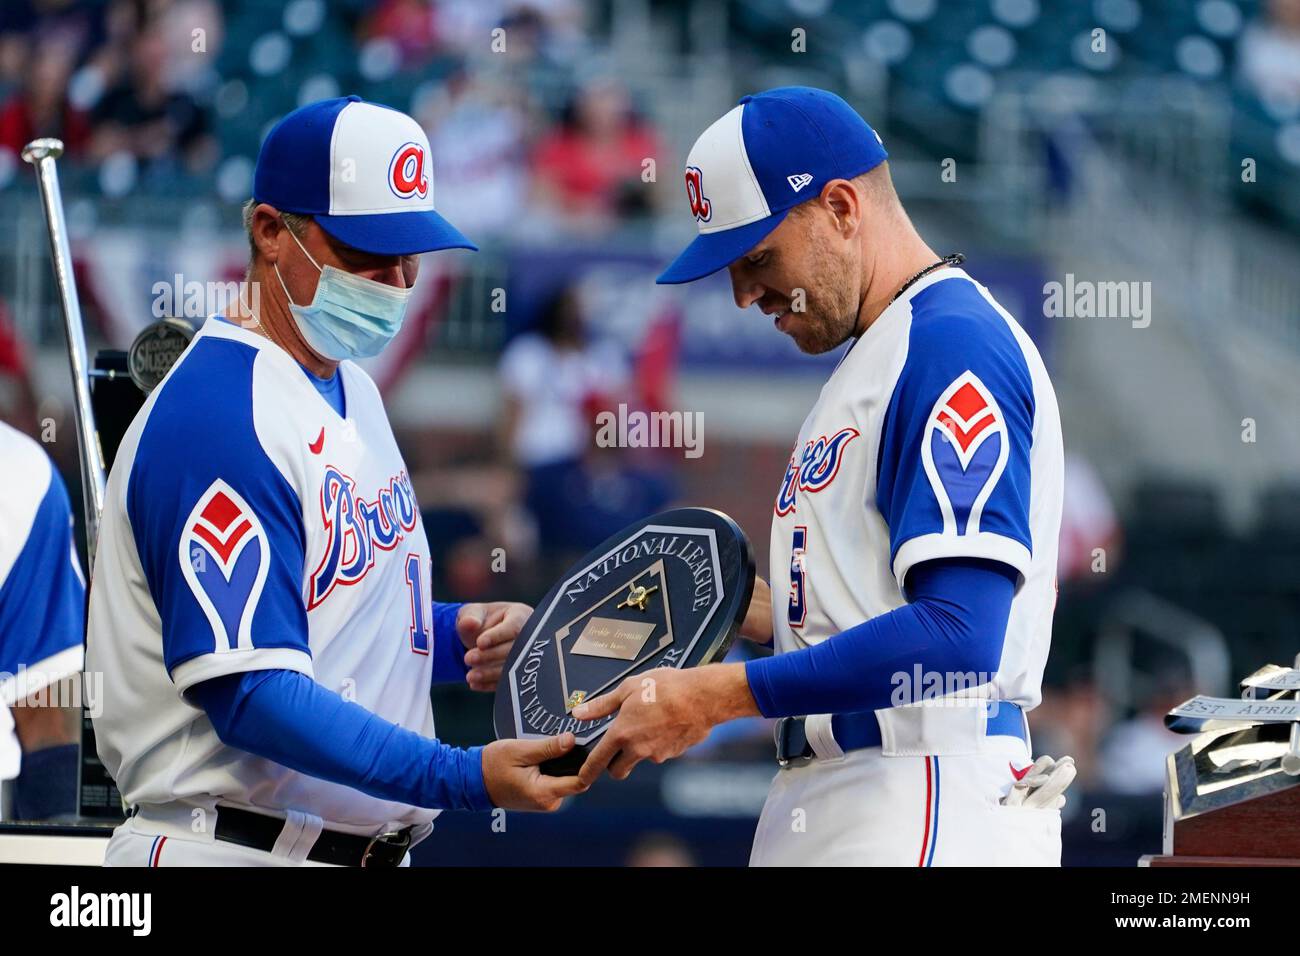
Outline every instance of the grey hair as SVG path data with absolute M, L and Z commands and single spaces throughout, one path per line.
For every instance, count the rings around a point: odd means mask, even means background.
M 312 221 L 313 216 L 280 211 L 280 215 L 286 226 L 295 237 L 302 239 L 305 234 L 307 225 Z M 252 259 L 256 258 L 258 250 L 252 234 L 253 215 L 258 202 L 251 198 L 242 205 L 242 216 L 243 224 L 250 246 L 250 255 Z

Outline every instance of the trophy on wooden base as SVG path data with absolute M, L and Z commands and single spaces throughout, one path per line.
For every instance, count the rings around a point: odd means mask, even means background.
M 1198 735 L 1190 744 L 1168 757 L 1163 854 L 1142 857 L 1140 866 L 1300 866 L 1300 657 L 1295 668 L 1268 665 L 1241 681 L 1242 698 L 1192 697 L 1165 716 L 1166 726 L 1177 732 Z

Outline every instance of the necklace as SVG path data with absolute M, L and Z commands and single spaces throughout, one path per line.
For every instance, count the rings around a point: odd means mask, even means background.
M 247 282 L 241 282 L 237 299 L 239 305 L 253 318 L 254 322 L 255 330 L 260 333 L 261 328 L 260 317 L 254 311 L 249 303 L 245 301 L 244 289 Z M 244 324 L 241 319 L 241 326 Z
M 260 317 L 245 300 L 244 289 L 246 283 L 241 283 L 238 298 L 239 305 L 253 318 L 252 326 L 247 325 L 243 319 L 239 320 L 239 326 L 267 339 L 276 345 L 280 345 L 270 334 L 266 327 L 260 322 Z
M 936 270 L 945 266 L 958 266 L 966 259 L 963 253 L 956 253 L 947 255 L 921 270 L 906 281 L 890 300 L 891 305 L 911 286 L 925 276 Z
M 921 270 L 910 278 L 903 284 L 886 305 L 885 310 L 896 301 L 905 291 L 922 278 L 932 272 L 944 266 L 956 266 L 965 261 L 965 255 L 961 253 L 953 253 L 945 256 Z M 836 367 L 839 367 L 861 338 L 861 333 L 856 333 L 852 337 L 848 348 L 841 357 Z

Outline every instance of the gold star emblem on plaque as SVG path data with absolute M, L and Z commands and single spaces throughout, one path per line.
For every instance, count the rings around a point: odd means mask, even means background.
M 646 611 L 651 594 L 659 590 L 658 585 L 650 588 L 639 585 L 633 585 L 626 599 L 616 606 L 616 610 L 625 607 L 633 607 L 642 612 Z
M 558 658 L 561 698 L 567 711 L 607 691 L 652 657 L 663 652 L 674 643 L 671 602 L 663 558 L 659 558 L 652 566 L 629 575 L 589 603 L 588 608 L 553 632 L 562 649 Z M 619 608 L 641 610 L 641 614 L 626 613 L 614 616 L 616 601 Z

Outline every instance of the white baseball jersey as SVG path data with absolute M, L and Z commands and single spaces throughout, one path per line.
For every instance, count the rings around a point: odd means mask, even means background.
M 104 712 L 95 722 L 99 753 L 129 805 L 215 802 L 312 814 L 335 828 L 364 830 L 429 822 L 437 812 L 385 801 L 295 771 L 222 744 L 205 714 L 186 700 L 185 690 L 210 677 L 276 667 L 300 672 L 387 720 L 430 738 L 435 734 L 430 698 L 434 654 L 428 544 L 408 474 L 373 382 L 355 363 L 340 363 L 346 417 L 337 413 L 291 357 L 268 340 L 219 318 L 212 318 L 148 400 L 125 436 L 109 480 L 89 611 L 88 668 L 104 673 Z
M 805 422 L 777 498 L 770 544 L 773 593 L 788 581 L 788 601 L 774 601 L 776 648 L 781 653 L 809 646 L 902 605 L 908 571 L 920 562 L 957 556 L 998 560 L 1019 572 L 997 673 L 949 686 L 946 675 L 916 675 L 908 694 L 925 702 L 876 710 L 883 745 L 845 752 L 835 738 L 831 715 L 810 715 L 805 726 L 817 760 L 777 772 L 758 824 L 751 859 L 752 865 L 1060 865 L 1060 812 L 999 803 L 1032 758 L 1025 738 L 986 732 L 987 698 L 1036 706 L 1050 638 L 1063 481 L 1063 450 L 1057 403 L 1041 359 L 1027 335 L 981 286 L 959 269 L 945 269 L 918 281 L 884 311 L 842 358 Z
M 1014 568 L 1022 577 L 1013 599 L 1000 666 L 974 694 L 1034 707 L 1040 701 L 1040 682 L 1050 642 L 1063 481 L 1063 453 L 1057 401 L 1036 347 L 1016 322 L 964 270 L 949 268 L 919 280 L 883 312 L 843 357 L 804 423 L 777 498 L 771 536 L 771 577 L 774 593 L 789 585 L 788 602 L 773 602 L 778 653 L 813 645 L 904 604 L 903 583 L 914 564 L 938 558 L 965 557 L 998 560 Z M 883 723 L 898 715 L 878 714 Z
M 0 459 L 5 462 L 5 493 L 0 496 L 0 781 L 17 777 L 21 768 L 21 752 L 9 707 L 52 683 L 81 671 L 83 658 L 85 584 L 72 541 L 72 520 L 67 492 L 49 457 L 36 441 L 0 421 Z

